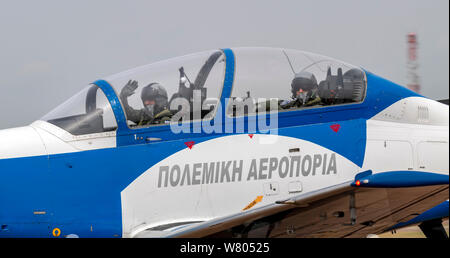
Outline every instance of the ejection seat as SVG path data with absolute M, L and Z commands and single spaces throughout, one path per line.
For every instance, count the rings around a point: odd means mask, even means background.
M 333 105 L 346 103 L 359 102 L 363 99 L 365 94 L 364 79 L 364 74 L 360 70 L 356 69 L 349 69 L 346 73 L 342 74 L 342 69 L 340 68 L 337 69 L 337 75 L 332 75 L 330 67 L 327 71 L 327 76 L 325 80 L 320 82 L 318 88 L 318 93 L 321 100 L 324 105 Z

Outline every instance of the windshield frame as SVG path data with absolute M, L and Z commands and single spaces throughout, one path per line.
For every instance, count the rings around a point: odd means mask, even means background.
M 114 114 L 110 100 L 103 90 L 92 82 L 90 84 L 42 117 L 39 121 L 44 121 L 52 126 L 46 126 L 47 130 L 54 127 L 57 128 L 52 130 L 64 135 L 66 134 L 72 136 L 63 138 L 67 138 L 77 139 L 84 138 L 96 138 L 106 136 L 110 136 L 113 131 L 115 133 L 118 128 L 116 115 Z M 62 131 L 66 133 L 61 133 Z

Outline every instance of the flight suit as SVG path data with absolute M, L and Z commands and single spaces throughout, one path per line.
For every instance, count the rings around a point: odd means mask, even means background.
M 280 109 L 284 109 L 297 108 L 312 106 L 317 105 L 321 103 L 321 98 L 317 95 L 315 95 L 308 99 L 308 100 L 304 105 L 301 100 L 297 98 L 292 100 L 286 104 L 280 104 Z
M 127 119 L 131 121 L 132 121 L 138 125 L 136 126 L 142 126 L 156 124 L 163 124 L 170 120 L 173 115 L 171 111 L 167 109 L 165 109 L 160 112 L 154 116 L 152 117 L 145 112 L 144 109 L 139 110 L 135 110 L 130 107 L 128 107 L 127 109 L 126 107 Z

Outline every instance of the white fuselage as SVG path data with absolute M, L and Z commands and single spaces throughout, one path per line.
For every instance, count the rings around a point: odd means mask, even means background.
M 300 194 L 304 194 L 353 180 L 356 174 L 369 169 L 376 173 L 386 171 L 401 171 L 412 170 L 448 174 L 448 106 L 423 98 L 411 97 L 397 102 L 367 121 L 367 140 L 363 166 L 359 166 L 341 155 L 314 143 L 291 137 L 272 135 L 234 135 L 213 139 L 197 144 L 191 149 L 186 148 L 168 157 L 150 168 L 121 192 L 122 201 L 123 237 L 132 237 L 143 230 L 176 223 L 203 221 L 236 213 L 254 207 L 259 207 Z

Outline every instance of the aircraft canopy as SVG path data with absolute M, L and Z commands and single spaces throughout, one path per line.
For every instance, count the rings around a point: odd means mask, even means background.
M 219 101 L 228 98 L 237 101 L 251 98 L 256 106 L 243 115 L 250 115 L 261 108 L 261 99 L 276 99 L 278 111 L 286 111 L 315 108 L 326 106 L 359 103 L 364 100 L 366 93 L 366 77 L 362 69 L 328 57 L 301 51 L 275 48 L 237 48 L 224 50 L 212 50 L 174 58 L 142 66 L 107 77 L 103 81 L 103 86 L 96 82 L 62 104 L 41 119 L 57 126 L 74 135 L 80 135 L 113 131 L 120 127 L 122 118 L 128 129 L 142 128 L 169 123 L 170 121 L 147 119 L 149 112 L 154 116 L 161 110 L 154 107 L 149 109 L 146 101 L 171 108 L 175 98 L 184 98 L 195 109 L 192 101 L 197 97 L 201 100 L 201 117 L 190 117 L 191 120 L 212 119 Z M 237 116 L 229 105 L 226 110 L 228 116 Z M 225 78 L 225 74 L 232 74 L 232 81 L 227 84 Z M 226 50 L 233 55 L 225 55 Z M 153 94 L 153 98 L 147 98 L 149 94 Z

